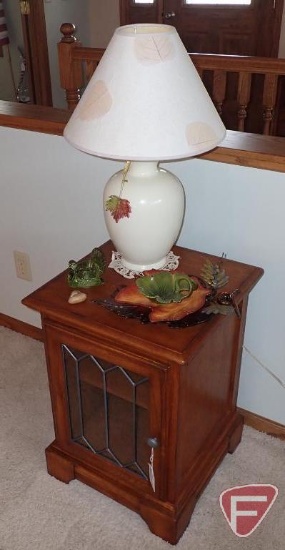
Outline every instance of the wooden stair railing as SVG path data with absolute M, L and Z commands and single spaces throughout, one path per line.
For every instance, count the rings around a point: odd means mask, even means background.
M 276 135 L 277 122 L 280 98 L 284 81 L 285 71 L 285 59 L 209 54 L 189 53 L 191 58 L 205 85 L 220 115 L 228 129 L 258 133 L 265 135 Z M 61 26 L 62 38 L 58 46 L 60 78 L 61 86 L 65 91 L 68 109 L 73 110 L 76 106 L 84 89 L 96 68 L 105 50 L 97 48 L 83 47 L 74 35 L 75 31 L 75 25 L 66 23 Z M 252 104 L 255 100 L 254 94 L 259 97 L 259 106 Z M 249 118 L 251 107 L 253 111 L 253 123 Z M 250 122 L 251 126 L 246 126 Z
M 213 76 L 212 85 L 212 89 L 208 90 L 219 113 L 222 117 L 223 111 L 223 105 L 226 99 L 226 94 L 229 74 L 237 76 L 236 94 L 237 110 L 237 131 L 245 131 L 245 122 L 248 112 L 248 106 L 250 102 L 253 89 L 252 83 L 255 75 L 261 77 L 259 81 L 260 87 L 259 91 L 260 93 L 263 121 L 262 134 L 269 135 L 274 133 L 275 122 L 278 114 L 278 94 L 283 81 L 279 79 L 285 75 L 285 59 L 256 57 L 238 56 L 211 54 L 194 54 L 189 54 L 203 81 L 206 72 L 211 71 Z

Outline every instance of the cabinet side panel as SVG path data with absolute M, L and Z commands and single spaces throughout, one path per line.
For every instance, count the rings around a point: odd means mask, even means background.
M 177 491 L 184 489 L 191 470 L 195 471 L 201 464 L 213 451 L 213 445 L 224 431 L 227 421 L 235 410 L 235 403 L 233 403 L 233 378 L 237 368 L 236 361 L 238 355 L 236 351 L 240 344 L 239 336 L 240 328 L 240 320 L 234 315 L 220 319 L 221 321 L 202 343 L 198 353 L 188 361 L 188 363 L 181 367 L 180 379 L 178 431 L 177 438 Z

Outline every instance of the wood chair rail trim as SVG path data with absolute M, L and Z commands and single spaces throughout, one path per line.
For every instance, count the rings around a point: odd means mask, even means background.
M 269 170 L 280 172 L 285 172 L 285 138 L 281 137 L 268 136 L 232 131 L 228 130 L 225 139 L 220 146 L 209 152 L 201 155 L 202 159 L 224 163 Z M 27 105 L 4 101 L 0 101 L 0 125 L 6 127 L 62 136 L 63 130 L 71 115 L 70 111 L 35 105 Z
M 239 72 L 243 71 L 252 73 L 253 74 L 264 74 L 285 75 L 285 60 L 281 58 L 253 57 L 247 56 L 236 56 L 220 54 L 208 54 L 190 53 L 189 55 L 197 68 L 204 70 L 218 70 L 222 68 L 224 71 L 235 72 Z M 80 49 L 77 55 L 79 56 Z

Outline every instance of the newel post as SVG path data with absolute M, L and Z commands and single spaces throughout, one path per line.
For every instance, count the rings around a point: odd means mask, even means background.
M 74 35 L 76 29 L 75 25 L 68 23 L 63 23 L 60 28 L 60 30 L 63 36 L 58 44 L 58 50 L 59 66 L 61 87 L 65 90 L 67 103 L 69 110 L 74 110 L 81 97 L 81 89 L 83 86 L 83 80 L 81 62 L 73 59 L 73 55 L 74 49 L 81 45 L 81 44 Z

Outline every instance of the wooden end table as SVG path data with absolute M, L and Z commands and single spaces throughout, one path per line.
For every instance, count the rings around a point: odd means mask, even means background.
M 233 452 L 241 439 L 243 420 L 236 407 L 240 368 L 248 295 L 263 273 L 263 269 L 224 259 L 224 266 L 229 278 L 226 290 L 240 289 L 237 298 L 240 315 L 215 315 L 205 323 L 186 328 L 173 329 L 165 324 L 141 324 L 139 320 L 124 319 L 95 302 L 111 295 L 126 280 L 109 268 L 104 273 L 104 285 L 86 289 L 87 301 L 71 306 L 68 301 L 71 290 L 67 283 L 67 271 L 62 273 L 24 299 L 22 303 L 41 313 L 55 431 L 55 439 L 46 450 L 47 467 L 50 474 L 67 483 L 76 478 L 139 513 L 153 533 L 175 545 L 186 528 L 198 498 L 227 452 Z M 217 261 L 213 256 L 174 246 L 174 253 L 181 257 L 179 271 L 198 276 L 206 258 Z M 110 241 L 101 247 L 107 260 L 111 259 L 112 245 Z

